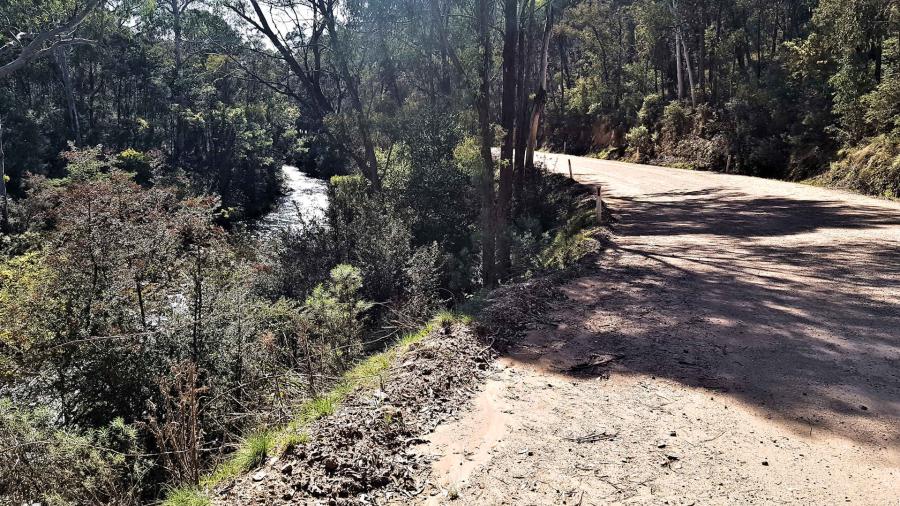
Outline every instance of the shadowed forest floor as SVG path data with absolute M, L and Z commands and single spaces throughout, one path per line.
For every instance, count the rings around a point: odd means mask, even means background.
M 900 204 L 815 187 L 736 176 L 546 155 L 550 170 L 567 171 L 569 158 L 577 180 L 601 186 L 618 219 L 613 240 L 591 273 L 567 283 L 542 324 L 530 330 L 497 361 L 494 372 L 466 418 L 438 428 L 425 451 L 438 456 L 432 476 L 441 486 L 426 501 L 437 504 L 456 496 L 463 504 L 778 504 L 897 504 L 900 492 Z

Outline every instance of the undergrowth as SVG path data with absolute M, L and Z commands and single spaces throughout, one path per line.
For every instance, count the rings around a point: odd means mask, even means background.
M 162 506 L 204 506 L 209 504 L 208 491 L 224 481 L 238 476 L 262 465 L 268 457 L 283 454 L 297 446 L 309 442 L 309 436 L 306 430 L 309 425 L 319 419 L 333 414 L 349 395 L 357 390 L 372 388 L 378 384 L 395 360 L 412 345 L 422 340 L 437 328 L 445 327 L 455 323 L 468 324 L 472 321 L 470 316 L 458 312 L 442 311 L 418 331 L 405 335 L 386 350 L 368 357 L 343 374 L 341 379 L 327 392 L 302 404 L 293 420 L 279 429 L 259 431 L 245 438 L 234 453 L 200 480 L 199 486 L 184 486 L 171 490 Z
M 866 194 L 895 199 L 900 198 L 900 139 L 890 135 L 882 135 L 873 138 L 863 145 L 840 151 L 838 160 L 831 164 L 829 170 L 807 182 L 817 185 L 847 189 Z
M 550 244 L 543 249 L 538 257 L 539 265 L 546 269 L 563 269 L 575 263 L 589 254 L 596 251 L 598 244 L 594 236 L 597 229 L 596 213 L 594 209 L 584 209 L 573 215 L 555 234 Z

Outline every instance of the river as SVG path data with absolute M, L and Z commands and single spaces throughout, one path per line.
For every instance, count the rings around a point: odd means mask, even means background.
M 259 221 L 258 226 L 263 233 L 269 233 L 300 228 L 306 222 L 323 218 L 328 205 L 327 188 L 327 182 L 309 176 L 302 172 L 296 166 L 284 165 L 282 169 L 286 192 L 279 200 L 273 210 Z

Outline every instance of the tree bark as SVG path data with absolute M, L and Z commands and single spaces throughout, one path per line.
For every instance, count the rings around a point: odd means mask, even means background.
M 477 0 L 476 9 L 478 38 L 481 48 L 480 84 L 476 99 L 476 105 L 481 142 L 480 151 L 482 162 L 482 169 L 480 185 L 481 196 L 482 268 L 482 278 L 484 286 L 491 287 L 496 285 L 495 268 L 495 256 L 494 205 L 494 178 L 493 157 L 491 151 L 493 144 L 493 131 L 490 124 L 490 81 L 492 50 L 490 29 L 491 17 L 490 0 Z
M 511 216 L 511 202 L 513 187 L 513 155 L 515 131 L 517 76 L 516 65 L 518 34 L 518 0 L 504 0 L 505 27 L 502 54 L 502 86 L 501 109 L 501 125 L 505 131 L 501 148 L 496 226 L 497 248 L 496 268 L 498 277 L 505 277 L 510 267 L 510 239 L 508 227 Z
M 528 137 L 528 128 L 530 113 L 528 94 L 529 86 L 527 57 L 531 54 L 533 44 L 535 0 L 529 0 L 527 6 L 527 19 L 523 11 L 519 32 L 517 58 L 518 87 L 517 92 L 518 111 L 515 132 L 514 165 L 514 189 L 517 201 L 522 202 L 525 174 L 525 155 Z
M 676 27 L 675 34 L 675 53 L 676 63 L 677 85 L 677 97 L 679 101 L 684 97 L 683 87 L 683 76 L 681 55 L 680 33 Z
M 681 40 L 683 53 L 688 76 L 689 80 L 689 88 L 692 106 L 696 108 L 695 88 L 694 81 L 693 72 L 690 59 L 688 49 L 683 36 L 680 37 Z
M 62 46 L 57 46 L 54 50 L 54 56 L 57 67 L 60 73 L 60 79 L 63 85 L 67 104 L 67 111 L 69 118 L 70 127 L 75 145 L 81 145 L 81 135 L 79 122 L 73 90 L 70 71 L 65 53 L 65 48 Z
M 3 121 L 0 117 L 0 198 L 2 198 L 2 209 L 0 209 L 0 232 L 6 233 L 9 232 L 8 209 L 8 196 L 6 183 L 5 166 L 5 154 L 3 142 Z
M 552 4 L 548 4 L 542 43 L 540 69 L 539 88 L 536 94 L 534 107 L 532 112 L 526 156 L 526 166 L 529 171 L 534 171 L 534 151 L 536 147 L 537 135 L 546 101 L 547 89 L 548 56 L 550 39 L 553 17 Z
M 333 2 L 326 0 L 323 4 L 322 11 L 331 42 L 339 73 L 346 87 L 350 100 L 361 141 L 363 145 L 364 159 L 361 168 L 365 176 L 369 181 L 374 191 L 379 192 L 381 188 L 381 183 L 373 140 L 370 132 L 368 118 L 362 105 L 357 84 L 350 73 L 346 50 L 337 33 Z

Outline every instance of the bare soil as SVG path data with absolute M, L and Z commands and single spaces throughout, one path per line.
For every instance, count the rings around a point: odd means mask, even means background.
M 260 468 L 221 484 L 213 492 L 213 504 L 269 505 L 274 504 L 359 504 L 408 503 L 425 488 L 424 478 L 430 461 L 414 448 L 423 441 L 418 437 L 432 431 L 436 425 L 457 415 L 476 392 L 471 388 L 483 381 L 493 353 L 466 324 L 440 326 L 420 342 L 412 344 L 382 376 L 377 387 L 357 390 L 332 413 L 303 429 L 309 440 L 280 455 L 273 456 Z
M 429 488 L 415 499 L 421 503 L 498 504 L 900 504 L 900 203 L 796 184 L 745 177 L 546 155 L 549 168 L 568 173 L 568 159 L 579 182 L 600 185 L 619 221 L 603 255 L 588 273 L 567 282 L 524 333 L 512 340 L 464 417 L 438 427 L 419 451 L 434 459 Z

